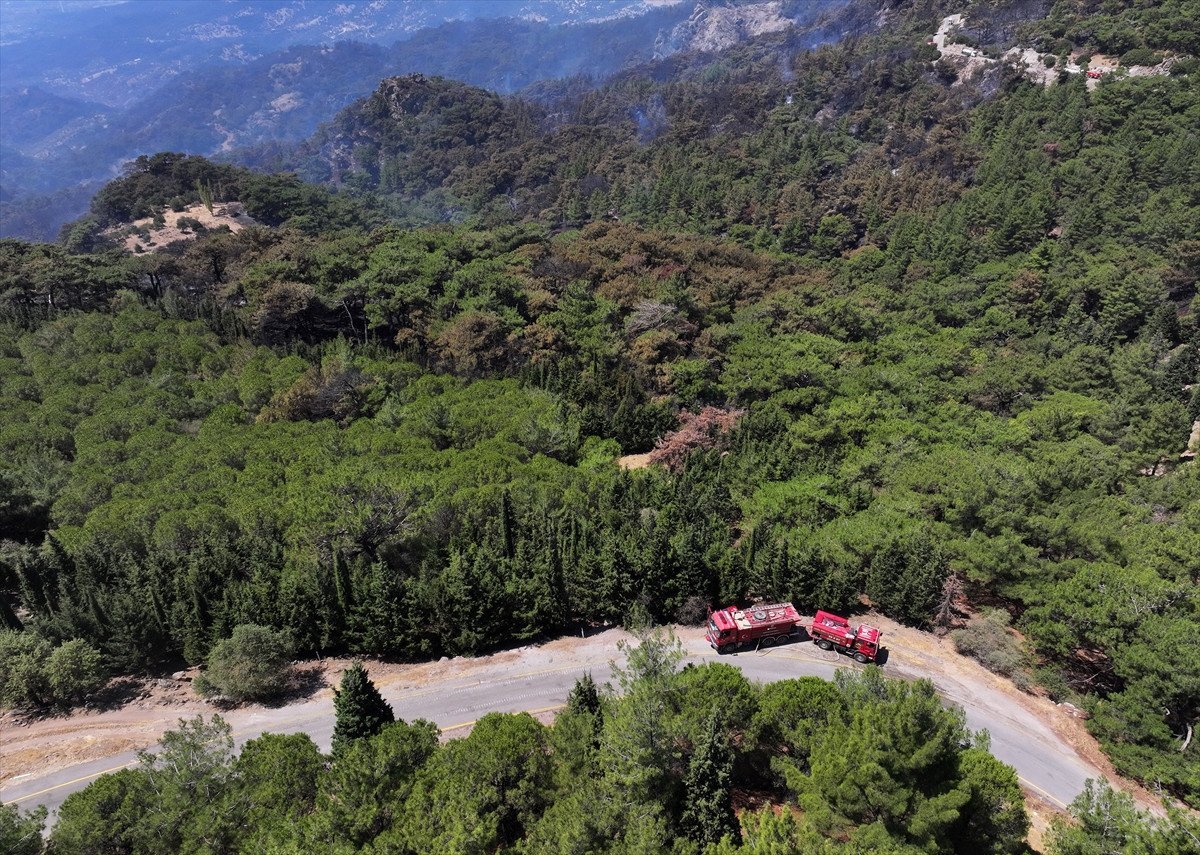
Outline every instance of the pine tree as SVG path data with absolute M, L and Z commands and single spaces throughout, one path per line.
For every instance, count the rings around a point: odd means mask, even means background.
M 196 180 L 196 188 L 200 200 L 211 215 L 214 210 L 214 196 L 211 181 L 202 182 L 198 177 Z
M 386 725 L 395 720 L 392 708 L 386 703 L 361 662 L 355 661 L 343 675 L 340 686 L 335 695 L 334 703 L 336 720 L 332 741 L 332 751 L 336 757 L 355 740 L 371 736 L 377 733 Z
M 733 756 L 720 724 L 719 711 L 714 709 L 701 742 L 697 744 L 691 759 L 685 782 L 686 790 L 686 805 L 682 819 L 683 826 L 690 839 L 703 845 L 717 843 L 727 835 L 736 843 L 740 843 L 740 827 L 732 806 L 731 787 Z
M 602 711 L 598 689 L 589 671 L 578 679 L 567 698 L 567 708 L 572 712 L 578 713 L 585 712 L 597 715 Z
M 501 495 L 500 521 L 503 557 L 510 560 L 515 556 L 515 521 L 510 492 L 506 488 Z

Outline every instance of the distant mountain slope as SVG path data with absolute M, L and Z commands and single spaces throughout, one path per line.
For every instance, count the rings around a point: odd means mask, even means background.
M 685 198 L 698 184 L 711 184 L 704 194 L 715 208 L 736 207 L 742 197 L 711 174 L 691 174 L 687 153 L 721 162 L 720 150 L 735 151 L 739 140 L 763 132 L 766 125 L 784 124 L 784 115 L 816 117 L 825 126 L 845 115 L 886 111 L 885 105 L 863 103 L 870 89 L 859 78 L 889 66 L 899 75 L 933 74 L 913 55 L 923 24 L 907 35 L 899 30 L 883 37 L 887 45 L 868 66 L 843 54 L 809 55 L 812 45 L 841 36 L 859 37 L 877 32 L 885 21 L 875 3 L 862 2 L 807 27 L 771 28 L 716 56 L 700 51 L 678 53 L 623 71 L 598 88 L 542 85 L 532 97 L 502 98 L 455 81 L 416 74 L 385 79 L 373 94 L 347 107 L 309 139 L 293 147 L 270 144 L 234 153 L 233 159 L 259 169 L 295 171 L 305 179 L 382 197 L 393 215 L 407 223 L 453 221 L 480 214 L 490 221 L 530 218 L 574 222 L 615 210 L 627 216 L 647 203 L 658 208 L 664 194 Z M 758 186 L 756 204 L 767 205 L 776 193 L 774 176 Z M 792 106 L 794 77 L 811 76 L 802 100 Z M 762 165 L 749 161 L 739 168 L 734 154 L 729 168 L 747 175 Z
M 31 155 L 51 144 L 61 144 L 63 137 L 85 125 L 105 122 L 111 113 L 110 108 L 98 103 L 56 95 L 36 87 L 24 87 L 0 92 L 0 114 L 3 118 L 3 129 L 0 133 L 4 146 L 19 148 Z
M 390 0 L 386 3 L 333 0 L 230 0 L 226 2 L 199 2 L 195 0 L 138 0 L 134 2 L 60 4 L 41 0 L 0 0 L 0 36 L 4 49 L 0 54 L 0 73 L 6 86 L 39 85 L 58 93 L 123 107 L 136 101 L 140 92 L 175 78 L 185 78 L 198 66 L 217 63 L 233 67 L 290 46 L 352 40 L 388 45 L 445 22 L 514 17 L 552 26 L 635 17 L 682 0 Z
M 252 59 L 243 56 L 237 63 L 226 61 L 188 71 L 108 116 L 70 126 L 66 115 L 57 146 L 29 148 L 26 141 L 9 138 L 9 122 L 0 123 L 0 144 L 34 159 L 20 168 L 20 180 L 5 183 L 13 196 L 47 193 L 88 180 L 112 178 L 122 163 L 143 153 L 168 150 L 213 155 L 239 147 L 302 140 L 343 107 L 374 89 L 382 78 L 413 72 L 443 76 L 501 92 L 513 92 L 544 80 L 583 74 L 597 80 L 644 62 L 683 51 L 723 47 L 766 30 L 803 25 L 848 0 L 744 2 L 728 0 L 718 3 L 543 4 L 557 8 L 557 18 L 540 14 L 536 3 L 528 6 L 529 19 L 455 21 L 421 31 L 391 46 L 343 42 L 330 46 L 299 45 Z M 31 231 L 14 231 L 13 222 L 29 218 L 11 210 L 0 213 L 0 234 L 47 238 L 57 232 L 57 221 Z M 568 26 L 554 24 L 584 20 L 602 10 L 612 19 Z M 480 9 L 526 9 L 515 4 L 483 4 Z
M 501 92 L 512 92 L 539 80 L 580 74 L 603 77 L 653 56 L 656 33 L 678 18 L 675 12 L 574 27 L 553 27 L 543 23 L 514 20 L 449 23 L 418 34 L 389 48 L 353 42 L 340 42 L 332 46 L 297 46 L 265 56 L 241 67 L 213 67 L 197 71 L 183 84 L 163 87 L 128 107 L 98 142 L 133 154 L 164 149 L 183 149 L 208 154 L 270 140 L 296 140 L 304 138 L 348 103 L 372 91 L 383 77 L 417 71 L 454 79 Z

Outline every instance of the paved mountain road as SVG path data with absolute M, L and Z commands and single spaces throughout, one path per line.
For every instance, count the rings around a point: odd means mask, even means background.
M 618 656 L 616 642 L 625 636 L 620 630 L 610 630 L 585 640 L 562 639 L 551 644 L 477 658 L 413 666 L 413 673 L 380 681 L 380 689 L 400 719 L 431 719 L 450 736 L 463 733 L 478 718 L 491 711 L 548 713 L 560 708 L 577 677 L 589 671 L 599 683 L 611 678 L 610 661 Z M 1044 720 L 1053 706 L 1021 699 L 993 676 L 963 659 L 953 668 L 936 652 L 903 646 L 902 638 L 893 637 L 885 674 L 902 679 L 930 678 L 947 701 L 962 706 L 970 728 L 990 731 L 992 753 L 1016 768 L 1025 787 L 1058 807 L 1065 807 L 1082 789 L 1086 779 L 1105 774 L 1070 747 Z M 67 795 L 81 789 L 101 774 L 136 763 L 136 752 L 128 751 L 44 771 L 36 771 L 7 780 L 0 789 L 0 801 L 30 808 L 40 804 L 55 812 Z M 256 707 L 226 714 L 238 745 L 265 732 L 308 733 L 322 750 L 328 750 L 333 726 L 332 700 L 328 691 L 314 698 L 277 709 Z M 838 668 L 861 668 L 846 657 L 820 650 L 810 643 L 794 643 L 756 652 L 748 650 L 719 659 L 742 669 L 748 678 L 762 683 L 808 675 L 831 679 Z M 691 662 L 713 661 L 717 658 L 704 642 L 700 630 L 686 629 L 679 631 Z M 206 711 L 201 703 L 189 709 L 157 710 L 160 731 L 180 717 Z M 0 752 L 21 734 L 0 734 Z M 95 726 L 104 726 L 104 714 L 98 714 Z

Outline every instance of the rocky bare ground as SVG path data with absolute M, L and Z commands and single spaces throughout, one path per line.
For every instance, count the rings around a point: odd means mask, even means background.
M 193 240 L 198 237 L 200 231 L 186 221 L 191 220 L 210 231 L 223 227 L 235 232 L 258 223 L 236 202 L 215 203 L 211 212 L 202 204 L 194 204 L 180 211 L 166 210 L 162 212 L 162 225 L 155 225 L 154 218 L 144 218 L 125 226 L 120 226 L 109 230 L 106 235 L 118 241 L 123 248 L 131 252 L 143 252 L 163 248 L 173 243 Z
M 1133 77 L 1170 75 L 1171 67 L 1182 58 L 1171 56 L 1154 66 L 1121 66 L 1116 58 L 1098 54 L 1091 55 L 1086 64 L 1079 63 L 1083 56 L 1079 50 L 1071 53 L 1065 65 L 1047 65 L 1045 55 L 1030 47 L 1014 46 L 998 56 L 992 56 L 980 48 L 953 41 L 954 36 L 965 28 L 966 18 L 962 13 L 945 17 L 929 41 L 938 51 L 940 60 L 950 63 L 957 71 L 956 86 L 972 80 L 988 70 L 1006 63 L 1018 67 L 1027 78 L 1046 87 L 1058 82 L 1060 71 L 1071 75 L 1088 74 L 1087 88 L 1092 91 L 1106 75 L 1124 74 Z

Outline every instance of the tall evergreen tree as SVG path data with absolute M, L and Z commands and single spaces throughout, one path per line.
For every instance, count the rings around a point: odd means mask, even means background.
M 361 662 L 355 661 L 343 675 L 340 686 L 335 695 L 334 703 L 336 719 L 332 742 L 332 752 L 336 757 L 355 740 L 372 736 L 380 731 L 386 725 L 395 720 L 392 708 L 386 703 Z
M 733 756 L 721 725 L 719 710 L 714 709 L 710 717 L 702 741 L 696 745 L 685 780 L 686 804 L 682 819 L 683 828 L 691 840 L 703 844 L 715 844 L 728 835 L 735 843 L 740 841 L 740 827 L 732 806 L 731 787 Z
M 601 709 L 598 689 L 589 671 L 577 680 L 567 698 L 567 709 L 577 713 L 586 712 L 597 716 Z

